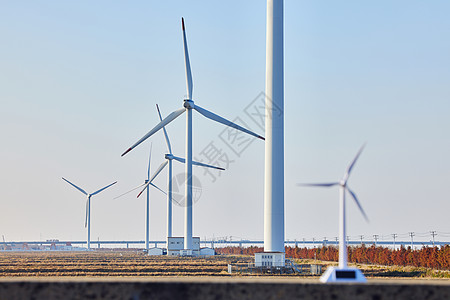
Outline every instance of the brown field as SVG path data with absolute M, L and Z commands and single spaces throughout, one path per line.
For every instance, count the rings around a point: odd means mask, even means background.
M 231 256 L 218 256 L 210 258 L 177 258 L 153 256 L 147 256 L 141 251 L 110 251 L 72 252 L 34 252 L 0 252 L 0 277 L 55 276 L 92 276 L 96 277 L 111 276 L 215 276 L 226 276 L 227 264 L 237 260 Z
M 253 261 L 253 257 L 245 256 L 220 255 L 206 258 L 183 258 L 152 256 L 145 255 L 142 251 L 118 250 L 114 251 L 64 252 L 55 251 L 45 252 L 36 251 L 30 252 L 0 252 L 0 278 L 13 277 L 135 277 L 193 277 L 215 277 L 220 276 L 231 277 L 227 272 L 227 264 L 232 263 L 247 263 Z M 434 278 L 438 277 L 450 279 L 449 272 L 415 268 L 377 266 L 373 265 L 358 265 L 363 271 L 367 277 L 378 278 L 382 277 L 393 278 Z M 309 264 L 314 263 L 323 265 L 323 270 L 329 265 L 334 263 L 309 260 L 295 260 L 300 264 Z M 278 277 L 287 277 L 318 278 L 303 274 L 284 275 L 271 275 Z

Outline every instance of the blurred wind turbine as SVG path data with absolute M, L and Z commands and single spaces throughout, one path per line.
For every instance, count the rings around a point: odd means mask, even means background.
M 195 110 L 202 115 L 207 118 L 244 132 L 251 135 L 264 140 L 263 137 L 215 114 L 197 105 L 194 105 L 194 101 L 192 100 L 193 84 L 191 71 L 184 23 L 184 19 L 182 17 L 182 26 L 184 49 L 187 86 L 187 99 L 184 100 L 183 108 L 178 109 L 170 114 L 139 140 L 121 155 L 123 156 L 132 150 L 148 138 L 181 115 L 186 111 L 186 164 L 185 168 L 186 178 L 185 195 L 186 199 L 185 214 L 184 243 L 184 248 L 189 253 L 193 250 L 192 235 L 192 164 L 192 110 Z
M 154 184 L 153 185 L 153 180 L 157 177 L 164 167 L 165 165 L 164 163 L 160 166 L 152 177 L 150 177 L 151 155 L 152 149 L 152 145 L 150 148 L 149 160 L 148 163 L 147 177 L 143 183 L 129 191 L 118 196 L 113 199 L 115 199 L 119 198 L 135 190 L 144 186 L 145 186 L 142 190 L 138 195 L 137 197 L 139 197 L 143 192 L 145 190 L 147 191 L 146 208 L 146 229 L 145 244 L 145 248 L 148 252 L 149 248 L 149 217 L 150 211 L 149 213 L 150 207 L 149 209 L 150 202 L 149 204 L 150 194 L 149 187 L 150 185 L 157 189 L 163 193 L 166 194 L 166 193 Z
M 85 227 L 86 228 L 87 226 L 87 247 L 89 251 L 90 249 L 90 223 L 91 225 L 90 218 L 90 207 L 91 197 L 101 192 L 111 186 L 117 183 L 117 181 L 114 182 L 90 194 L 89 195 L 86 191 L 72 183 L 63 177 L 62 179 L 74 187 L 82 193 L 87 196 L 86 206 Z
M 340 186 L 340 207 L 339 211 L 340 215 L 339 250 L 339 268 L 332 267 L 328 268 L 324 274 L 322 275 L 320 280 L 323 282 L 365 282 L 366 280 L 361 271 L 355 268 L 348 268 L 347 257 L 346 227 L 346 205 L 345 200 L 346 192 L 349 192 L 367 222 L 368 218 L 356 196 L 356 194 L 349 188 L 347 183 L 351 172 L 356 162 L 365 146 L 365 143 L 360 149 L 349 166 L 347 168 L 342 179 L 338 182 L 325 183 L 297 184 L 299 186 L 322 187 Z

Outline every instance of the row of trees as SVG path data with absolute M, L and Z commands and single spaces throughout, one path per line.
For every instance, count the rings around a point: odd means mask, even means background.
M 386 247 L 374 246 L 366 247 L 364 244 L 357 247 L 348 247 L 348 254 L 349 262 L 373 264 L 423 267 L 446 270 L 450 270 L 450 246 L 446 245 L 441 247 L 423 247 L 417 250 L 412 250 L 410 247 L 406 248 L 402 246 L 398 249 L 394 250 Z M 285 247 L 286 258 L 292 258 L 315 259 L 329 261 L 338 261 L 338 249 L 334 246 L 325 246 L 327 247 L 313 248 Z M 251 246 L 247 248 L 233 247 L 216 248 L 216 252 L 222 254 L 234 254 L 253 255 L 258 252 L 262 252 L 264 248 Z

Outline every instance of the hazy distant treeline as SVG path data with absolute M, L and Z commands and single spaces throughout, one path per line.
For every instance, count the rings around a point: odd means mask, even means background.
M 349 262 L 388 265 L 424 267 L 443 270 L 450 270 L 450 246 L 446 245 L 441 247 L 423 247 L 417 250 L 412 250 L 410 247 L 406 248 L 402 246 L 398 249 L 394 250 L 386 247 L 374 246 L 366 247 L 364 244 L 356 247 L 352 246 L 348 247 Z M 286 258 L 292 258 L 315 259 L 329 261 L 338 261 L 338 249 L 334 246 L 325 246 L 327 247 L 311 248 L 285 247 L 286 254 Z M 220 254 L 233 254 L 254 255 L 254 253 L 263 251 L 263 247 L 256 247 L 252 246 L 247 248 L 233 247 L 215 248 L 216 252 Z

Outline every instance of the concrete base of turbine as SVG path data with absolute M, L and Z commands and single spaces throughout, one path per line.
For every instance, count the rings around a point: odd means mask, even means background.
M 320 281 L 324 283 L 364 283 L 367 281 L 365 277 L 359 269 L 355 268 L 345 268 L 329 267 L 321 277 Z
M 285 265 L 285 253 L 283 252 L 261 252 L 259 253 L 255 253 L 255 267 L 284 267 Z

